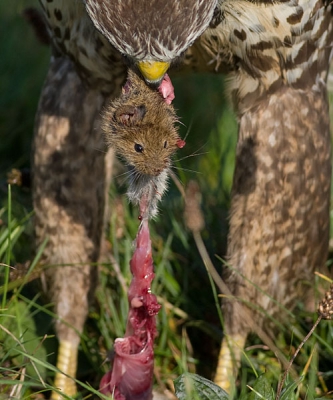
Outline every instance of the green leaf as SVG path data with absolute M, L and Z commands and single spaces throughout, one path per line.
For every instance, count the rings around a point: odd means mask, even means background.
M 248 398 L 250 400 L 274 400 L 275 396 L 274 390 L 265 375 L 261 375 L 255 382 L 252 388 L 251 387 L 252 392 L 250 394 Z
M 0 329 L 0 340 L 3 344 L 3 352 L 6 352 L 6 356 L 13 360 L 14 364 L 18 366 L 25 364 L 27 368 L 27 374 L 34 378 L 38 378 L 35 370 L 29 360 L 31 355 L 35 355 L 39 360 L 46 360 L 47 356 L 46 350 L 41 343 L 42 339 L 37 335 L 35 323 L 31 315 L 31 312 L 28 305 L 24 302 L 18 301 L 11 301 L 8 305 L 7 315 L 3 314 L 0 319 L 0 323 L 12 334 L 12 336 Z M 39 369 L 40 375 L 44 378 L 46 373 L 45 368 L 41 365 Z M 22 346 L 26 351 L 26 356 L 22 355 L 21 350 Z
M 183 374 L 174 381 L 176 395 L 179 400 L 184 400 L 188 399 L 195 400 L 225 400 L 229 399 L 229 395 L 221 388 L 213 383 L 213 382 L 198 375 L 194 374 L 186 373 L 188 374 Z
M 293 382 L 292 382 L 286 386 L 281 395 L 280 400 L 292 400 L 296 397 L 294 392 L 298 385 L 303 381 L 304 377 L 304 375 L 303 374 L 300 378 Z

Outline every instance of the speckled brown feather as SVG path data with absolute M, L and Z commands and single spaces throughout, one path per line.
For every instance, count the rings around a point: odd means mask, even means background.
M 118 51 L 135 61 L 148 60 L 155 60 L 171 62 L 181 55 L 208 26 L 213 16 L 214 10 L 217 4 L 217 0 L 192 0 L 190 4 L 187 0 L 170 1 L 160 0 L 152 0 L 148 2 L 132 0 L 123 1 L 119 0 L 85 0 L 86 9 L 95 26 L 109 41 Z
M 75 0 L 39 0 L 45 19 L 52 42 L 54 54 L 66 56 L 72 60 L 80 77 L 85 85 L 101 91 L 107 95 L 117 92 L 125 77 L 125 67 L 121 55 L 109 43 L 106 38 L 95 29 L 85 10 L 83 2 Z
M 90 262 L 97 262 L 101 236 L 102 213 L 105 193 L 105 174 L 104 167 L 105 150 L 103 137 L 99 129 L 99 114 L 105 99 L 98 92 L 86 89 L 77 75 L 71 62 L 63 58 L 57 58 L 51 64 L 41 97 L 36 121 L 33 164 L 33 197 L 35 213 L 35 226 L 37 246 L 47 239 L 46 247 L 43 253 L 43 261 L 48 267 L 45 274 L 49 282 L 47 290 L 56 306 L 57 315 L 75 328 L 71 330 L 64 324 L 57 320 L 57 331 L 59 338 L 78 342 L 80 333 L 88 311 L 87 291 L 94 286 L 90 279 L 96 274 L 96 267 L 91 267 Z M 74 291 L 72 280 L 75 275 Z M 78 102 L 82 107 L 77 107 Z
M 233 184 L 228 251 L 228 261 L 235 271 L 227 269 L 226 281 L 230 289 L 236 297 L 261 307 L 262 312 L 255 313 L 254 318 L 259 327 L 267 311 L 270 317 L 279 316 L 280 321 L 284 313 L 283 309 L 277 305 L 275 301 L 289 310 L 295 305 L 296 301 L 306 298 L 313 287 L 314 271 L 323 269 L 327 255 L 329 231 L 330 178 L 331 168 L 331 151 L 328 112 L 328 103 L 324 85 L 320 85 L 315 91 L 303 91 L 296 89 L 282 89 L 273 95 L 263 104 L 253 111 L 245 114 L 240 121 L 240 135 L 237 147 L 237 161 Z M 248 329 L 245 322 L 239 314 L 233 313 L 233 304 L 225 301 L 224 312 L 228 334 L 244 334 Z M 303 108 L 299 114 L 294 112 L 301 103 Z M 267 293 L 262 293 L 255 285 Z

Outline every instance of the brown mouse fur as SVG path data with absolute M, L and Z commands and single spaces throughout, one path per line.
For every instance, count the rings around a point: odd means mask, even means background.
M 143 195 L 148 196 L 149 210 L 149 215 L 154 216 L 157 212 L 157 203 L 166 189 L 168 173 L 171 163 L 171 158 L 177 149 L 183 147 L 185 142 L 180 139 L 176 125 L 177 119 L 173 106 L 166 103 L 158 91 L 148 87 L 140 77 L 130 70 L 128 75 L 128 79 L 122 90 L 122 95 L 109 103 L 104 112 L 102 127 L 108 144 L 124 159 L 131 170 L 129 188 L 127 193 L 131 201 L 139 204 Z
M 159 175 L 162 171 L 170 165 L 170 158 L 178 148 L 177 144 L 180 139 L 178 133 L 175 123 L 177 119 L 173 106 L 166 104 L 162 97 L 157 91 L 150 88 L 145 84 L 143 80 L 132 71 L 129 71 L 128 80 L 122 91 L 122 95 L 108 105 L 105 111 L 103 122 L 103 129 L 106 135 L 107 143 L 115 149 L 117 153 L 125 159 L 129 166 L 133 166 L 138 173 L 153 176 Z

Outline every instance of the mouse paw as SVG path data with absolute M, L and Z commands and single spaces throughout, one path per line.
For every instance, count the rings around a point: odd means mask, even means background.
M 171 104 L 171 103 L 175 97 L 174 90 L 170 77 L 166 73 L 158 89 L 163 98 L 167 104 Z

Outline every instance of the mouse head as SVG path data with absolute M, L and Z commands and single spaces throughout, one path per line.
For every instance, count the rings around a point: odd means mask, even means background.
M 182 148 L 186 143 L 180 139 L 176 126 L 177 118 L 174 109 L 171 105 L 166 104 L 160 94 L 156 91 L 147 87 L 143 81 L 132 72 L 123 90 L 121 97 L 111 102 L 105 110 L 103 121 L 103 129 L 105 133 L 108 144 L 134 169 L 137 174 L 142 175 L 158 176 L 159 174 L 170 166 L 171 158 L 178 148 Z

